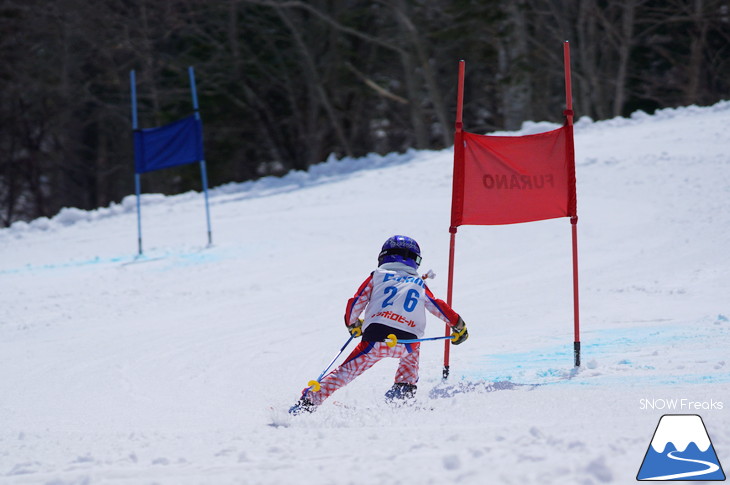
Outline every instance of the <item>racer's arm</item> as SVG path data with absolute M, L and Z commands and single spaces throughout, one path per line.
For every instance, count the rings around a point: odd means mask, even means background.
M 361 325 L 362 323 L 359 318 L 370 300 L 373 286 L 372 272 L 360 286 L 354 296 L 348 300 L 344 317 L 344 322 L 348 329 Z
M 464 321 L 447 303 L 442 300 L 435 298 L 432 292 L 426 287 L 426 297 L 425 306 L 431 313 L 445 322 L 452 328 L 452 344 L 458 345 L 465 341 L 468 337 L 468 332 Z
M 452 327 L 456 325 L 460 317 L 447 303 L 442 300 L 435 297 L 428 287 L 425 287 L 425 296 L 426 294 L 425 306 L 428 311 Z

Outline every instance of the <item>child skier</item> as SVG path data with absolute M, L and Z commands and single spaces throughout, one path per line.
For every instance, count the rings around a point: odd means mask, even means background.
M 370 274 L 346 305 L 345 324 L 352 336 L 362 336 L 362 341 L 339 367 L 322 379 L 318 392 L 306 387 L 298 402 L 288 411 L 292 414 L 313 411 L 336 390 L 343 387 L 383 358 L 388 357 L 400 359 L 393 387 L 385 393 L 386 400 L 391 402 L 397 399 L 410 399 L 414 397 L 418 378 L 420 343 L 399 343 L 391 347 L 385 341 L 391 333 L 399 340 L 423 338 L 426 324 L 425 309 L 450 325 L 452 329 L 452 344 L 459 345 L 469 337 L 464 320 L 442 300 L 436 299 L 417 272 L 421 259 L 420 247 L 415 240 L 405 236 L 396 235 L 386 240 L 378 257 L 378 268 Z

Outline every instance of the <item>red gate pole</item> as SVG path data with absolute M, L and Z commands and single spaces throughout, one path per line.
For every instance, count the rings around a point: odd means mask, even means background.
M 572 257 L 573 263 L 573 282 L 574 304 L 574 363 L 575 367 L 579 367 L 581 364 L 581 353 L 580 330 L 579 307 L 578 280 L 578 262 L 577 223 L 578 217 L 576 216 L 571 217 L 572 239 L 572 249 L 573 253 Z
M 457 228 L 452 226 L 449 230 L 450 234 L 449 268 L 447 298 L 447 303 L 450 307 L 452 305 L 453 285 L 454 259 L 455 253 L 455 239 Z M 447 338 L 444 343 L 444 365 L 442 375 L 443 379 L 447 379 L 449 375 L 449 367 L 450 349 L 451 341 Z M 447 324 L 445 326 L 445 336 L 449 336 L 451 332 L 451 327 Z
M 454 143 L 454 165 L 456 169 L 457 163 L 463 163 L 463 100 L 465 61 L 460 59 L 458 71 L 457 99 Z M 455 250 L 455 240 L 457 228 L 453 223 L 449 229 L 450 235 L 449 267 L 447 297 L 447 304 L 452 307 L 453 297 L 453 281 Z M 444 365 L 442 375 L 443 379 L 447 379 L 449 375 L 449 367 L 450 349 L 451 341 L 447 338 L 444 343 Z M 451 329 L 447 323 L 445 326 L 445 336 L 450 335 Z M 456 186 L 452 190 L 457 191 Z
M 564 60 L 566 95 L 566 108 L 565 112 L 567 131 L 566 137 L 568 160 L 570 196 L 569 206 L 572 238 L 573 293 L 574 307 L 574 363 L 575 367 L 580 367 L 581 355 L 579 305 L 578 268 L 577 215 L 577 197 L 575 189 L 576 184 L 573 127 L 573 116 L 570 59 L 569 43 L 565 40 L 564 47 Z

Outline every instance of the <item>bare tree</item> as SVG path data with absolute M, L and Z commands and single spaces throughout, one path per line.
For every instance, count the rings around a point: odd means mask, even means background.
M 504 128 L 511 130 L 519 128 L 522 122 L 531 118 L 532 92 L 532 85 L 531 72 L 528 66 L 528 42 L 529 36 L 526 15 L 526 2 L 522 0 L 506 0 L 501 3 L 505 14 L 502 32 L 499 43 L 499 78 L 501 89 L 502 112 L 504 116 Z
M 7 226 L 16 220 L 52 215 L 64 206 L 91 208 L 117 201 L 132 191 L 133 157 L 129 97 L 129 69 L 137 70 L 140 127 L 158 126 L 186 115 L 191 111 L 186 68 L 192 64 L 196 69 L 211 185 L 306 168 L 334 154 L 340 156 L 421 148 L 441 148 L 451 143 L 458 60 L 467 60 L 465 119 L 469 129 L 478 132 L 517 127 L 528 118 L 560 121 L 564 102 L 561 42 L 570 40 L 576 114 L 601 118 L 689 103 L 709 104 L 728 97 L 730 90 L 730 6 L 729 0 L 264 0 L 107 0 L 98 3 L 79 0 L 3 0 L 0 10 L 0 124 L 0 223 Z M 196 167 L 186 166 L 145 175 L 142 190 L 169 193 L 200 188 Z

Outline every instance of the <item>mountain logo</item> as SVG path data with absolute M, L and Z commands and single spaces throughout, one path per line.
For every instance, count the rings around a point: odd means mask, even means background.
M 639 481 L 697 480 L 706 481 L 724 481 L 726 477 L 701 417 L 697 415 L 664 415 L 660 419 L 641 466 L 636 478 Z

